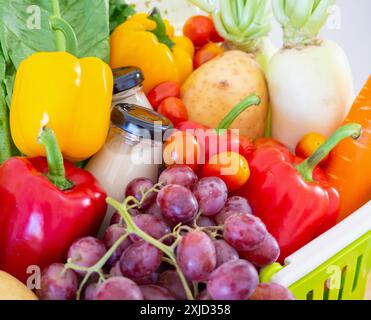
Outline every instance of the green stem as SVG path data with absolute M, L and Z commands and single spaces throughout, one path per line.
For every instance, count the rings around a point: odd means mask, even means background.
M 282 26 L 284 34 L 284 46 L 287 48 L 299 47 L 316 44 L 318 41 L 317 36 L 325 24 L 329 15 L 329 8 L 335 4 L 336 0 L 322 0 L 312 1 L 308 0 L 298 1 L 290 1 L 289 3 L 286 1 L 275 0 L 272 4 L 274 14 L 276 19 Z
M 214 1 L 213 5 L 203 0 L 189 0 L 189 2 L 197 6 L 212 15 L 215 27 L 220 35 L 227 41 L 225 43 L 227 48 L 232 48 L 255 54 L 256 52 L 261 50 L 261 39 L 265 38 L 269 33 L 271 29 L 270 13 L 268 0 L 222 0 Z
M 57 50 L 61 52 L 68 52 L 74 55 L 78 55 L 78 44 L 76 35 L 71 25 L 65 20 L 61 16 L 59 0 L 52 0 L 53 10 L 53 14 L 50 18 L 50 22 L 53 30 L 55 31 Z
M 49 127 L 44 127 L 41 132 L 38 138 L 38 143 L 44 146 L 46 150 L 46 155 L 48 164 L 49 172 L 47 175 L 48 179 L 57 187 L 62 191 L 68 190 L 73 188 L 74 184 L 70 181 L 66 179 L 65 175 L 65 171 L 62 153 L 59 148 L 57 140 L 53 131 Z
M 301 174 L 304 179 L 308 181 L 313 181 L 313 172 L 316 166 L 343 140 L 350 137 L 357 140 L 360 136 L 362 131 L 362 126 L 358 124 L 352 123 L 340 128 L 311 156 L 306 160 L 296 167 Z
M 166 26 L 159 11 L 156 7 L 150 15 L 148 18 L 156 23 L 156 29 L 150 31 L 157 37 L 159 42 L 166 45 L 167 46 L 172 50 L 175 44 L 168 36 L 166 32 Z
M 66 269 L 70 269 L 78 271 L 82 271 L 87 272 L 83 280 L 80 285 L 79 289 L 77 293 L 77 300 L 80 300 L 81 296 L 81 293 L 85 285 L 91 276 L 92 274 L 97 273 L 102 277 L 101 275 L 101 271 L 104 266 L 110 258 L 119 247 L 127 238 L 130 234 L 129 232 L 125 232 L 106 253 L 94 266 L 87 268 L 89 267 L 82 267 L 68 261 L 66 265 L 65 266 Z
M 64 35 L 62 31 L 60 30 L 55 30 L 55 32 L 57 47 L 58 51 L 64 52 L 66 51 L 66 47 Z M 59 0 L 52 0 L 53 10 L 54 17 L 61 17 L 60 9 Z
M 254 106 L 260 105 L 261 101 L 261 100 L 256 94 L 252 94 L 246 98 L 234 107 L 230 112 L 219 124 L 216 129 L 217 131 L 224 130 L 228 129 L 237 118 L 246 110 L 252 106 L 256 105 Z
M 84 271 L 86 274 L 79 288 L 77 295 L 77 299 L 80 299 L 82 290 L 90 277 L 93 273 L 98 273 L 101 279 L 105 279 L 102 273 L 102 269 L 112 255 L 126 239 L 131 234 L 135 234 L 145 241 L 151 244 L 164 253 L 168 257 L 163 257 L 162 260 L 167 262 L 175 268 L 184 287 L 187 296 L 189 300 L 194 300 L 194 298 L 184 275 L 177 262 L 175 254 L 175 246 L 168 246 L 150 236 L 138 227 L 137 227 L 128 211 L 129 203 L 135 203 L 138 208 L 145 200 L 148 195 L 153 192 L 159 192 L 158 188 L 162 184 L 158 184 L 151 189 L 145 192 L 140 202 L 134 197 L 127 197 L 123 204 L 111 198 L 107 198 L 106 201 L 121 214 L 122 218 L 125 222 L 126 226 L 126 233 L 118 239 L 115 243 L 95 265 L 91 267 L 82 267 L 75 264 L 70 261 L 69 260 L 65 266 L 66 269 L 72 269 L 78 271 Z M 179 244 L 180 239 L 179 236 L 174 243 Z
M 0 86 L 0 165 L 5 161 L 9 159 L 12 155 L 11 136 L 10 132 L 9 117 L 9 111 L 5 101 L 5 96 L 4 98 L 2 86 Z

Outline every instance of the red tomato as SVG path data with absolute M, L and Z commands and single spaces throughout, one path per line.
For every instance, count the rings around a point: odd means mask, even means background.
M 221 43 L 225 41 L 225 39 L 220 36 L 215 28 L 214 27 L 214 31 L 211 36 L 210 40 L 215 43 Z
M 201 47 L 208 43 L 211 39 L 212 35 L 216 33 L 213 21 L 209 17 L 205 16 L 198 15 L 192 17 L 187 20 L 184 26 L 183 31 L 184 35 L 190 39 L 196 47 Z
M 155 110 L 157 111 L 158 108 L 163 100 L 170 97 L 175 97 L 179 98 L 180 96 L 180 86 L 179 84 L 175 82 L 170 81 L 168 82 L 164 82 L 160 84 L 151 90 L 147 96 L 149 101 Z
M 246 184 L 250 176 L 250 169 L 247 160 L 241 155 L 237 153 L 233 152 L 224 152 L 219 154 L 212 157 L 208 163 L 203 166 L 202 173 L 203 177 L 211 177 L 215 176 L 221 178 L 226 184 L 230 193 L 236 191 Z
M 179 123 L 183 122 L 188 120 L 188 112 L 186 107 L 182 100 L 178 98 L 174 97 L 170 97 L 163 100 L 158 109 L 158 112 L 169 119 L 173 124 L 175 126 Z
M 224 53 L 224 49 L 220 46 L 215 43 L 211 42 L 210 42 L 197 51 L 194 58 L 194 68 L 197 69 L 197 68 L 218 56 Z
M 187 165 L 196 171 L 198 166 L 200 154 L 200 147 L 195 137 L 191 134 L 185 132 L 177 131 L 167 139 L 164 145 L 163 154 L 163 159 L 166 166 L 170 166 L 176 164 Z
M 208 128 L 196 122 L 192 121 L 187 121 L 179 123 L 174 127 L 180 131 L 195 130 L 207 130 Z

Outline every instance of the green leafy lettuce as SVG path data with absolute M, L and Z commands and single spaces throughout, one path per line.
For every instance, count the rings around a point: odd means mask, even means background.
M 109 3 L 110 26 L 110 32 L 111 32 L 119 25 L 126 21 L 128 17 L 134 14 L 135 13 L 134 6 L 132 5 L 128 5 L 125 0 L 110 0 Z

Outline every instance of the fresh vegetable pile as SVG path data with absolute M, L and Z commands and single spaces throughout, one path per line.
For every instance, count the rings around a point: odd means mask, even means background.
M 262 283 L 265 268 L 276 262 L 283 264 L 288 257 L 371 200 L 371 76 L 353 104 L 353 85 L 350 67 L 345 54 L 337 44 L 317 38 L 334 1 L 319 0 L 285 1 L 278 0 L 190 1 L 209 14 L 193 16 L 186 21 L 181 35 L 177 35 L 173 26 L 156 7 L 148 13 L 138 12 L 124 0 L 94 0 L 84 1 L 0 0 L 0 228 L 0 295 L 0 299 L 89 300 L 295 300 L 290 290 L 274 283 Z M 271 27 L 271 6 L 277 21 L 283 26 L 284 47 L 275 51 L 268 38 Z M 24 287 L 30 275 L 30 268 L 42 270 L 41 281 L 34 292 Z

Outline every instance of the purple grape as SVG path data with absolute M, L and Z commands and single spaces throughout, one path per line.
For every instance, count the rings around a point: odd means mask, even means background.
M 213 243 L 208 235 L 200 231 L 192 231 L 185 235 L 182 239 L 177 249 L 177 258 L 179 265 L 187 278 L 192 281 L 207 281 L 210 274 L 216 267 L 216 252 Z
M 233 260 L 224 264 L 215 270 L 211 275 L 207 284 L 207 290 L 213 300 L 247 300 L 252 295 L 259 283 L 259 276 L 254 266 L 245 260 Z
M 103 242 L 108 250 L 118 241 L 118 239 L 124 235 L 126 231 L 125 227 L 122 226 L 118 224 L 114 225 L 111 225 L 106 231 L 103 238 Z M 110 258 L 107 263 L 108 266 L 113 266 L 120 258 L 122 254 L 131 244 L 130 238 L 126 238 L 117 249 Z
M 226 203 L 225 208 L 227 210 L 238 211 L 236 212 L 247 214 L 253 214 L 251 207 L 248 202 L 246 198 L 235 196 L 229 198 Z
M 198 206 L 197 201 L 195 197 L 190 190 L 184 187 L 177 185 L 166 185 L 159 193 L 157 199 L 157 203 L 160 208 L 162 213 L 165 218 L 173 222 L 178 223 L 185 223 L 189 222 L 193 220 L 197 214 L 198 210 Z
M 122 220 L 121 215 L 117 212 L 115 212 L 112 216 L 110 221 L 110 225 L 120 224 L 121 225 L 123 221 Z
M 240 251 L 239 253 L 241 258 L 246 260 L 254 264 L 255 266 L 262 267 L 269 265 L 277 261 L 280 255 L 280 249 L 278 244 L 276 240 L 269 234 L 268 234 L 266 238 L 261 245 L 259 245 L 256 249 L 249 251 Z
M 133 219 L 135 224 L 143 231 L 154 238 L 158 240 L 160 239 L 171 232 L 171 230 L 169 226 L 162 220 L 152 215 L 148 214 L 140 214 L 142 215 L 135 216 Z M 141 238 L 135 234 L 131 234 L 130 237 L 131 241 L 135 242 L 141 240 Z
M 121 270 L 120 261 L 117 261 L 113 266 L 110 271 L 110 276 L 115 277 L 124 277 L 124 276 Z
M 123 275 L 132 279 L 142 279 L 142 278 L 150 275 L 158 269 L 161 263 L 161 260 L 163 256 L 163 253 L 155 247 L 144 241 L 138 241 L 131 245 L 125 250 L 120 259 L 120 263 L 121 271 Z
M 226 185 L 222 179 L 215 177 L 207 177 L 209 178 L 204 178 L 198 182 L 194 189 L 194 193 L 204 216 L 212 216 L 217 214 L 225 205 L 227 200 L 228 194 L 228 190 Z
M 230 216 L 237 213 L 244 214 L 252 214 L 252 210 L 248 202 L 245 198 L 236 196 L 235 196 L 228 199 L 225 206 L 215 217 L 215 219 L 218 225 L 223 226 L 225 222 L 226 219 Z
M 161 210 L 156 201 L 146 212 L 146 213 L 151 215 L 163 221 L 168 225 L 170 229 L 173 229 L 178 223 L 171 221 L 170 220 L 165 218 L 163 214 L 162 215 Z
M 153 188 L 154 187 L 154 183 L 149 179 L 145 178 L 139 178 L 130 182 L 126 188 L 125 197 L 133 196 L 134 197 L 139 201 L 141 201 L 144 193 Z M 140 208 L 141 210 L 145 210 L 149 208 L 155 200 L 156 198 L 156 193 L 154 192 L 150 192 L 147 196 L 143 203 L 141 204 Z
M 277 284 L 271 283 L 267 284 L 259 284 L 253 294 L 249 299 L 250 300 L 295 300 L 295 297 L 293 295 L 287 288 Z
M 78 289 L 79 283 L 78 276 L 73 270 L 69 269 L 64 270 L 64 265 L 59 263 L 54 263 L 43 270 L 41 277 L 41 284 L 40 289 L 36 290 L 37 296 L 42 300 L 72 300 L 76 298 L 76 293 Z
M 148 276 L 142 277 L 144 278 L 135 279 L 135 282 L 139 285 L 152 285 L 157 283 L 159 276 L 159 275 L 156 271 Z
M 197 226 L 201 227 L 202 228 L 210 227 L 214 227 L 216 226 L 216 222 L 211 218 L 210 217 L 200 216 L 197 221 Z
M 69 249 L 68 254 L 68 259 L 70 262 L 79 266 L 88 268 L 93 266 L 104 256 L 106 252 L 106 248 L 103 242 L 93 237 L 86 237 L 78 240 L 73 243 Z M 79 275 L 84 275 L 87 273 L 83 271 L 76 271 Z
M 164 218 L 161 212 L 161 210 L 157 203 L 158 202 L 153 203 L 146 211 L 146 213 L 154 216 L 160 219 L 162 219 Z
M 159 286 L 153 285 L 146 285 L 139 288 L 141 289 L 144 299 L 144 300 L 153 301 L 171 300 L 175 300 L 174 296 L 165 288 Z
M 165 186 L 166 185 L 173 184 L 182 186 L 190 189 L 197 183 L 198 179 L 197 175 L 194 172 L 191 168 L 185 165 L 173 165 L 164 170 L 161 174 L 159 178 L 159 183 L 160 183 Z
M 207 290 L 205 290 L 201 292 L 196 298 L 196 300 L 201 301 L 207 301 L 212 300 L 210 295 L 209 294 Z
M 216 223 L 220 226 L 223 226 L 225 222 L 229 217 L 233 215 L 238 214 L 238 212 L 229 210 L 222 209 L 215 217 L 215 219 Z
M 91 283 L 93 284 L 88 285 L 85 290 L 83 299 L 86 300 L 95 300 L 96 294 L 99 287 L 100 286 L 96 283 Z
M 233 247 L 238 251 L 248 251 L 253 250 L 263 243 L 268 233 L 265 226 L 260 219 L 252 215 L 242 214 L 236 214 L 229 217 L 225 222 L 223 235 L 225 240 Z
M 117 224 L 119 224 L 125 226 L 125 222 L 123 220 L 121 216 L 118 212 L 115 212 L 112 216 L 110 223 L 110 225 Z M 141 214 L 141 213 L 138 209 L 132 208 L 133 209 L 129 209 L 128 211 L 131 216 L 134 217 Z
M 102 283 L 99 287 L 95 295 L 95 300 L 142 300 L 144 299 L 141 291 L 139 287 L 131 280 L 127 278 L 123 277 L 112 277 Z
M 178 300 L 187 300 L 187 296 L 186 294 L 182 283 L 177 272 L 174 270 L 168 270 L 160 274 L 159 279 L 157 283 L 160 286 L 165 288 Z M 188 281 L 188 285 L 190 286 L 190 284 Z
M 217 240 L 213 242 L 216 250 L 216 260 L 217 262 L 216 267 L 218 267 L 222 265 L 227 262 L 234 260 L 238 260 L 239 256 L 238 252 L 225 241 L 223 240 Z

